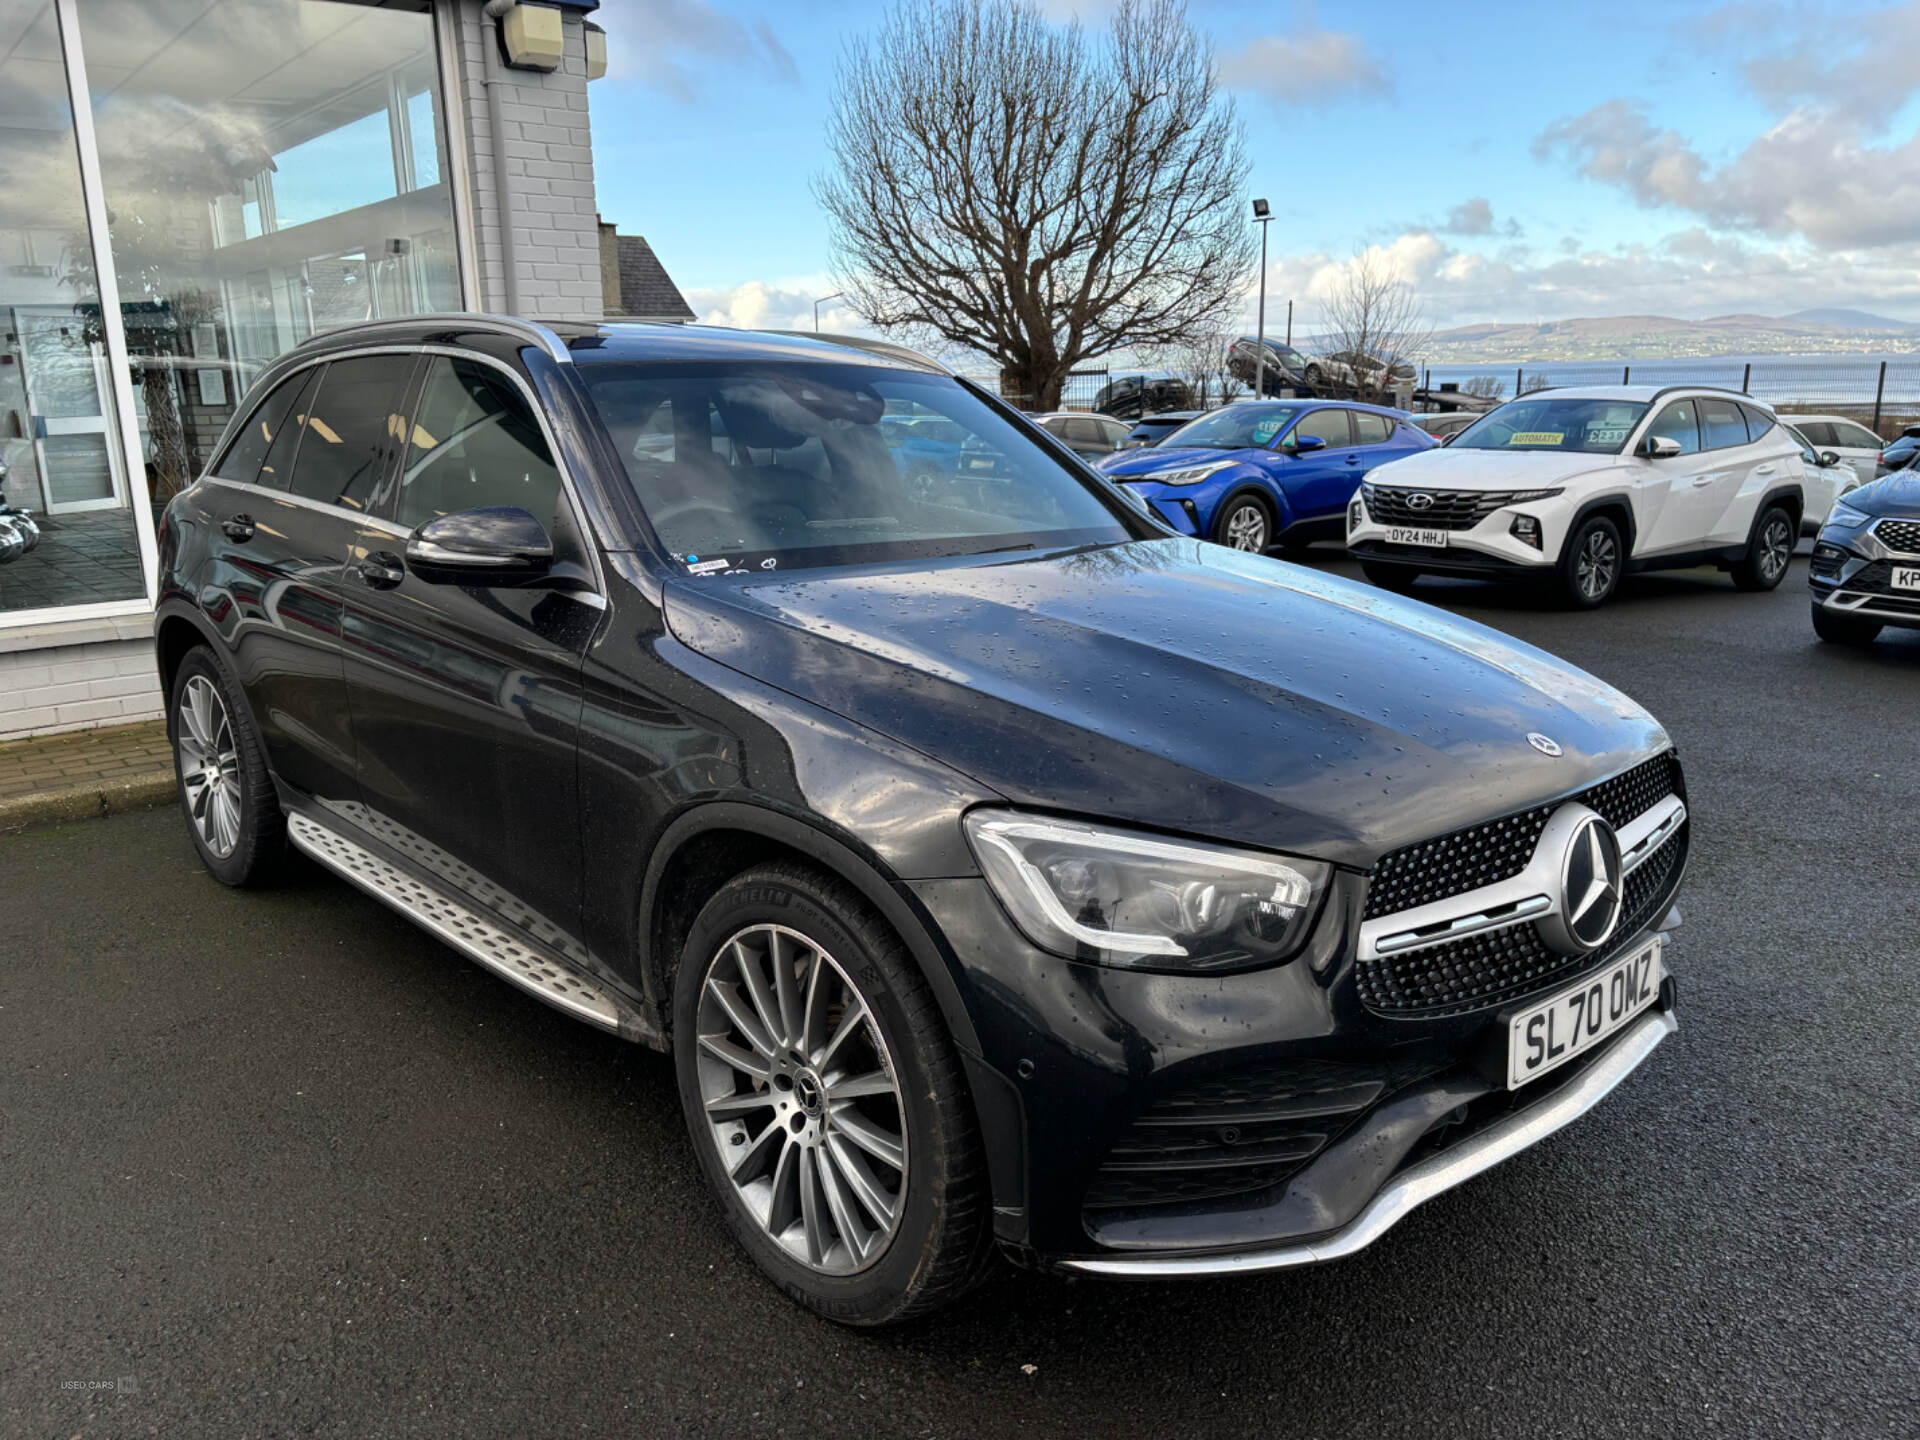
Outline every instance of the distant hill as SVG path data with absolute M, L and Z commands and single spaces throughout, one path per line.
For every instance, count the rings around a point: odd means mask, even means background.
M 1677 357 L 1781 354 L 1920 353 L 1920 325 L 1845 308 L 1809 309 L 1779 318 L 1745 313 L 1694 320 L 1648 315 L 1578 318 L 1533 324 L 1481 323 L 1437 332 L 1421 358 L 1431 364 L 1506 361 L 1630 360 Z

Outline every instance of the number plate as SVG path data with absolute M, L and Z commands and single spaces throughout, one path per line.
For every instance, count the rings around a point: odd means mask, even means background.
M 1602 1043 L 1651 1006 L 1659 996 L 1664 970 L 1662 937 L 1658 937 L 1585 981 L 1515 1015 L 1509 1023 L 1508 1088 L 1519 1088 Z
M 1438 548 L 1446 548 L 1448 541 L 1448 532 L 1442 529 L 1427 529 L 1403 527 L 1389 527 L 1386 532 L 1385 541 L 1390 544 Z
M 1893 567 L 1891 574 L 1891 588 L 1898 590 L 1920 591 L 1920 567 Z

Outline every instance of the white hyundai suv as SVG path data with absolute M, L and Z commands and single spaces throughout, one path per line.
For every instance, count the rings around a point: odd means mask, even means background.
M 1628 571 L 1718 565 L 1744 590 L 1772 590 L 1786 574 L 1804 512 L 1825 508 L 1810 494 L 1799 447 L 1764 404 L 1731 392 L 1696 386 L 1610 386 L 1535 392 L 1492 410 L 1443 449 L 1426 450 L 1375 469 L 1349 505 L 1347 540 L 1370 581 L 1400 591 L 1424 574 L 1493 578 L 1552 577 L 1576 608 L 1604 604 Z

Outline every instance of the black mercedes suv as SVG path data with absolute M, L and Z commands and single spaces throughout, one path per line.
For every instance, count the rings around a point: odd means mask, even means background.
M 1849 493 L 1836 502 L 1821 529 L 1809 565 L 1813 626 L 1820 640 L 1843 645 L 1870 645 L 1885 627 L 1920 629 L 1920 478 L 1910 470 L 1883 477 Z
M 1618 1083 L 1675 1027 L 1664 951 L 1690 838 L 1681 770 L 1662 727 L 1624 695 L 1538 651 L 1400 596 L 1168 533 L 1064 447 L 991 395 L 904 350 L 688 327 L 551 326 L 473 315 L 352 327 L 308 342 L 263 374 L 204 475 L 164 514 L 157 640 L 191 841 L 219 881 L 261 884 L 296 850 L 372 894 L 501 977 L 584 1022 L 671 1053 L 694 1152 L 744 1250 L 797 1300 L 846 1323 L 897 1321 L 957 1295 L 998 1250 L 1024 1262 L 1119 1278 L 1254 1272 L 1350 1254 L 1420 1203 L 1572 1121 Z M 889 439 L 902 415 L 953 424 L 1000 458 L 991 475 L 905 473 Z

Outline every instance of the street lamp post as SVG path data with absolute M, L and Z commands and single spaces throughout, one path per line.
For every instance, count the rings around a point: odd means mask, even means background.
M 820 328 L 820 308 L 822 304 L 828 301 L 844 297 L 844 292 L 835 292 L 826 296 L 820 297 L 813 302 L 814 332 L 819 334 Z
M 1255 401 L 1264 400 L 1264 365 L 1265 357 L 1264 322 L 1267 260 L 1267 228 L 1272 218 L 1268 201 L 1264 199 L 1253 199 L 1252 206 L 1254 219 L 1262 228 L 1259 296 L 1256 347 Z

